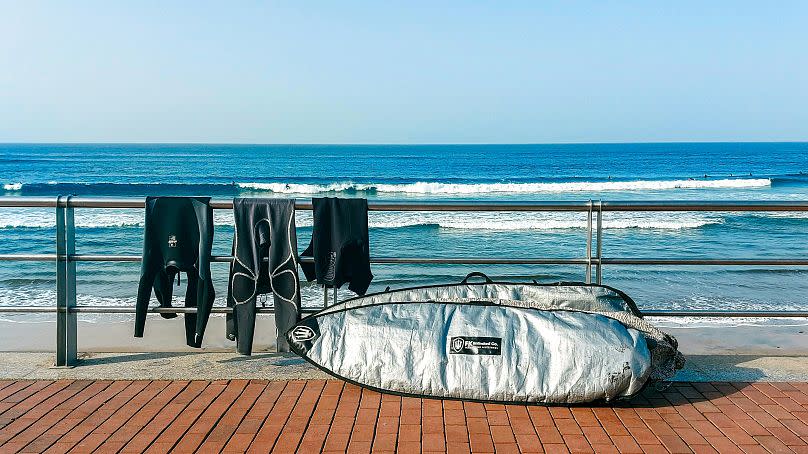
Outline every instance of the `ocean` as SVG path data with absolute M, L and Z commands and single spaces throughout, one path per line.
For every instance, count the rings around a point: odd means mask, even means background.
M 478 145 L 394 145 L 0 144 L 0 196 L 55 196 L 62 193 L 84 196 L 207 195 L 222 199 L 242 196 L 311 198 L 317 196 L 364 197 L 373 200 L 611 200 L 808 200 L 808 143 L 668 143 L 660 144 Z M 387 257 L 585 257 L 586 219 L 583 213 L 370 213 L 371 255 Z M 606 213 L 604 217 L 603 256 L 640 258 L 804 258 L 808 252 L 808 213 Z M 644 309 L 808 310 L 808 267 L 628 266 L 604 265 L 603 283 L 625 290 Z M 456 282 L 472 271 L 482 271 L 493 278 L 512 281 L 583 281 L 584 266 L 381 265 L 374 265 L 372 291 L 418 285 Z M 76 209 L 78 254 L 140 254 L 142 249 L 143 210 Z M 79 305 L 134 306 L 139 272 L 138 263 L 79 263 L 77 283 Z M 54 253 L 54 210 L 0 208 L 0 254 Z M 55 305 L 54 263 L 0 262 L 0 305 Z M 214 254 L 229 255 L 232 238 L 232 213 L 216 210 Z M 694 320 L 668 319 L 664 323 L 681 325 L 807 323 L 803 320 L 720 319 Z M 225 303 L 228 266 L 214 263 L 213 270 L 218 306 Z M 307 246 L 311 232 L 311 213 L 300 211 L 297 216 L 299 251 Z M 322 304 L 322 290 L 307 284 L 303 288 L 304 306 Z M 25 322 L 49 315 L 3 315 L 4 319 Z M 351 295 L 343 288 L 340 298 Z

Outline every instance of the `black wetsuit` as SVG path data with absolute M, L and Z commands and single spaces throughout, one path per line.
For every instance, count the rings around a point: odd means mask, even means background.
M 345 283 L 349 282 L 348 289 L 360 295 L 364 295 L 373 277 L 370 268 L 368 230 L 368 205 L 366 199 L 317 198 L 313 200 L 313 227 L 311 245 L 300 255 L 314 257 L 314 263 L 300 263 L 308 282 L 316 279 L 319 284 L 339 288 Z
M 161 307 L 171 307 L 173 281 L 181 271 L 187 273 L 186 307 L 197 307 L 197 314 L 185 314 L 186 341 L 189 346 L 200 347 L 215 295 L 210 272 L 210 261 L 213 233 L 213 214 L 207 197 L 147 197 L 146 204 L 143 258 L 136 306 L 135 337 L 142 337 L 152 288 Z M 160 314 L 165 318 L 174 318 L 177 314 Z
M 270 293 L 274 295 L 275 318 L 277 330 L 277 351 L 289 352 L 288 342 L 285 335 L 300 319 L 300 287 L 297 268 L 297 247 L 294 200 L 270 199 L 234 199 L 235 230 L 233 244 L 234 260 L 230 269 L 227 304 L 233 308 L 233 313 L 227 315 L 227 335 L 230 340 L 236 339 L 238 352 L 245 355 L 251 355 L 255 324 L 257 295 Z

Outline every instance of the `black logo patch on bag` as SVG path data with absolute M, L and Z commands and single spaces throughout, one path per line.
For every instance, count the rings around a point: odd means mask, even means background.
M 476 337 L 456 336 L 450 338 L 449 346 L 450 354 L 485 355 L 501 355 L 501 347 L 502 339 L 498 337 Z
M 301 321 L 298 325 L 294 326 L 291 330 L 287 332 L 287 338 L 293 350 L 294 350 L 299 354 L 303 354 L 309 351 L 320 336 L 319 324 L 315 318 L 310 318 Z
M 310 328 L 306 326 L 297 326 L 292 330 L 291 337 L 294 341 L 299 342 L 303 342 L 312 340 L 317 337 L 317 334 Z

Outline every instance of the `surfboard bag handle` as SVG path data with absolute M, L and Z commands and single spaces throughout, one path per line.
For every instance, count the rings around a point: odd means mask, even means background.
M 485 274 L 481 272 L 472 272 L 468 274 L 467 274 L 465 278 L 461 281 L 461 284 L 467 284 L 470 278 L 477 277 L 483 278 L 484 279 L 486 284 L 492 284 L 495 282 L 491 279 Z

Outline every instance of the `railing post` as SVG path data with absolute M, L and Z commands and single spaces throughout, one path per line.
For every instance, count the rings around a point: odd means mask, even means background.
M 593 237 L 592 233 L 593 223 L 593 207 L 592 200 L 589 200 L 588 204 L 587 219 L 587 232 L 586 255 L 587 260 L 585 281 L 587 284 L 591 283 L 592 259 L 592 241 Z
M 597 206 L 597 225 L 596 229 L 597 233 L 596 257 L 597 261 L 596 266 L 596 282 L 598 285 L 602 284 L 602 220 L 603 214 L 602 205 L 602 201 L 598 199 Z
M 70 310 L 76 306 L 76 263 L 69 258 L 75 254 L 75 239 L 74 210 L 69 204 L 71 197 L 58 196 L 56 206 L 56 234 L 57 274 L 56 278 L 57 296 L 57 327 L 56 340 L 57 346 L 56 367 L 73 367 L 77 361 L 77 315 Z

